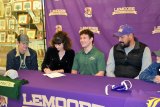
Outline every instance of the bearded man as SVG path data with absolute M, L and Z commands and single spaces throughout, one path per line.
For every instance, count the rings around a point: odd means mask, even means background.
M 151 64 L 152 60 L 151 56 L 151 52 L 148 46 L 143 43 L 138 41 L 136 37 L 134 35 L 134 28 L 129 25 L 125 24 L 120 26 L 117 33 L 113 33 L 115 34 L 113 35 L 119 39 L 119 43 L 112 47 L 110 50 L 107 62 L 106 73 L 107 71 L 106 75 L 110 77 L 119 77 L 130 78 L 139 79 L 139 74 Z

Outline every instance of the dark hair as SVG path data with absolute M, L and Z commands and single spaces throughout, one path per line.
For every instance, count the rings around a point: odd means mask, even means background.
M 51 39 L 51 44 L 54 48 L 55 46 L 55 44 L 59 44 L 63 43 L 65 51 L 66 50 L 67 50 L 71 49 L 72 43 L 71 44 L 71 39 L 69 38 L 67 33 L 62 31 L 60 31 L 56 33 L 53 35 L 52 41 Z
M 89 36 L 89 38 L 93 38 L 93 42 L 94 40 L 94 33 L 89 29 L 85 29 L 81 31 L 80 31 L 79 35 L 81 36 L 81 35 L 85 34 Z

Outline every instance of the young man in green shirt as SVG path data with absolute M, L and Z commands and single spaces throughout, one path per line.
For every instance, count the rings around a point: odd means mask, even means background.
M 86 30 L 82 30 L 79 34 L 80 34 L 80 42 L 83 49 L 79 52 L 76 55 L 74 59 L 74 61 L 72 69 L 72 74 L 77 74 L 79 73 L 83 75 L 91 75 L 100 76 L 104 76 L 105 68 L 106 67 L 104 54 L 98 50 L 98 49 L 93 46 L 94 36 L 93 32 L 88 29 L 84 29 Z

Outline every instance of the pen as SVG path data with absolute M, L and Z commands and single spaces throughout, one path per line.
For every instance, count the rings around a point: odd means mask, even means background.
M 51 73 L 51 68 L 50 70 L 49 65 L 46 64 L 46 67 L 44 68 L 44 72 L 47 74 Z

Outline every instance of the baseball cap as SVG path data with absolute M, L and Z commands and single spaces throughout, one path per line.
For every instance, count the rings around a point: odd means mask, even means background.
M 160 57 L 160 50 L 156 51 L 153 52 L 156 56 Z
M 19 73 L 15 70 L 11 69 L 7 71 L 6 72 L 4 75 L 5 76 L 7 76 L 11 78 L 11 79 L 15 79 L 19 77 L 18 74 Z
M 118 37 L 132 33 L 134 33 L 134 31 L 133 27 L 129 26 L 131 25 L 126 24 L 125 25 L 121 25 L 118 30 L 118 32 L 114 33 L 114 36 L 118 36 Z
M 18 36 L 17 40 L 20 42 L 28 44 L 29 42 L 29 37 L 27 35 L 23 34 L 22 34 Z

